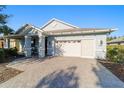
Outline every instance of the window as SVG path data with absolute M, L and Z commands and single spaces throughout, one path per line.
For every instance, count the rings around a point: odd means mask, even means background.
M 51 42 L 49 40 L 48 44 L 51 45 Z
M 103 44 L 103 41 L 101 39 L 100 41 L 100 46 L 104 45 Z
M 1 44 L 2 48 L 4 48 L 4 43 L 2 41 Z
M 77 42 L 80 43 L 82 41 L 78 40 Z
M 74 43 L 76 43 L 75 39 L 73 42 Z
M 66 41 L 62 41 L 65 43 L 66 43 Z

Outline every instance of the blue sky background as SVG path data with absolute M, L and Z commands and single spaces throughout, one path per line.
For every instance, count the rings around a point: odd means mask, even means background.
M 35 26 L 40 27 L 48 21 L 53 18 L 57 18 L 64 21 L 80 27 L 83 28 L 118 28 L 118 31 L 112 33 L 111 35 L 114 36 L 120 36 L 124 35 L 124 6 L 88 6 L 84 5 L 80 6 L 42 6 L 44 5 L 38 6 L 32 6 L 34 5 L 26 6 L 16 6 L 10 5 L 2 12 L 12 15 L 14 15 L 8 19 L 8 25 L 14 29 L 15 30 L 16 30 L 22 26 L 22 25 L 27 23 L 35 25 Z

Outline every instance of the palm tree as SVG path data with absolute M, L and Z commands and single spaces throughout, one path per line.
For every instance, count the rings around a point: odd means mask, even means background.
M 2 34 L 6 35 L 10 34 L 14 32 L 14 30 L 6 25 L 2 26 L 0 28 L 0 34 L 4 33 Z

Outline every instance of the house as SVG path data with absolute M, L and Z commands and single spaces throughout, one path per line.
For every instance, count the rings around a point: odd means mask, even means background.
M 118 38 L 107 42 L 107 45 L 124 45 L 124 37 L 120 37 L 122 38 Z
M 111 40 L 113 41 L 108 41 L 107 44 L 110 45 L 124 45 L 124 40 Z
M 107 34 L 108 34 L 116 30 L 117 29 L 99 28 L 80 28 L 76 26 L 70 24 L 57 19 L 53 18 L 40 28 L 34 26 L 29 24 L 27 24 L 21 27 L 15 34 L 6 36 L 3 38 L 5 38 L 5 42 L 4 46 L 5 48 L 9 48 L 8 43 L 10 38 L 11 39 L 15 39 L 19 43 L 15 45 L 18 46 L 19 52 L 22 53 L 27 57 L 31 57 L 32 56 L 37 55 L 41 58 L 47 56 L 69 56 L 73 57 L 92 58 L 98 58 L 105 59 L 106 57 L 106 42 Z
M 15 39 L 9 39 L 8 46 L 10 48 L 18 47 L 16 45 L 16 43 L 17 43 Z M 3 36 L 1 36 L 0 39 L 0 48 L 4 48 L 5 41 L 4 40 Z
M 0 37 L 0 48 L 3 48 L 4 46 L 4 41 L 3 37 Z

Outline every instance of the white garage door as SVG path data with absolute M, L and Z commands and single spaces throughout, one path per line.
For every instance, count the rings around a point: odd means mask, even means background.
M 81 56 L 81 41 L 79 40 L 68 40 L 64 41 L 56 41 L 55 44 L 55 55 L 58 56 L 72 56 L 77 57 Z
M 82 44 L 81 42 L 82 46 L 82 51 L 81 49 L 82 53 L 82 57 L 87 58 L 95 58 L 95 43 L 94 39 L 86 39 L 82 40 Z

